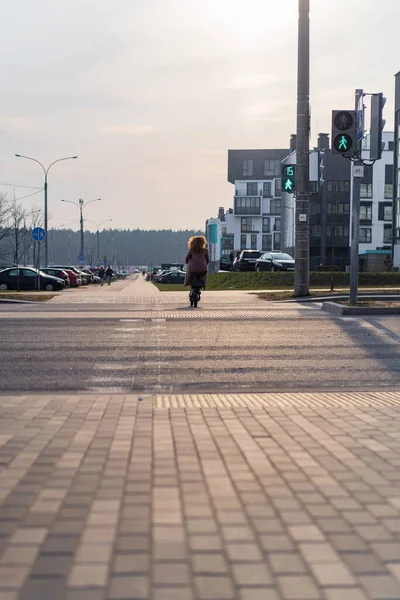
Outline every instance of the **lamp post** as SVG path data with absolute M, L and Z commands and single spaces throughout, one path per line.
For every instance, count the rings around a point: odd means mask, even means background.
M 84 254 L 84 230 L 83 226 L 84 222 L 83 215 L 83 208 L 89 204 L 89 203 L 96 202 L 101 200 L 101 198 L 96 199 L 85 202 L 83 201 L 85 200 L 81 199 L 80 198 L 78 202 L 66 200 L 62 199 L 61 201 L 71 203 L 79 207 L 80 213 L 80 234 L 81 238 L 80 249 L 80 255 L 83 260 Z
M 100 243 L 99 245 L 100 240 L 99 236 L 100 230 L 101 225 L 107 222 L 112 222 L 112 217 L 111 219 L 107 219 L 102 221 L 103 222 L 98 223 L 92 220 L 87 219 L 83 219 L 96 225 L 97 231 L 97 264 L 99 267 L 100 263 Z
M 58 159 L 52 162 L 47 168 L 38 160 L 34 158 L 19 154 L 15 154 L 16 157 L 22 158 L 33 161 L 40 165 L 43 170 L 44 174 L 44 227 L 46 235 L 45 240 L 45 266 L 48 267 L 48 235 L 47 237 L 48 229 L 48 173 L 51 167 L 55 164 L 62 161 L 76 159 L 79 157 L 75 156 L 71 156 L 63 158 Z

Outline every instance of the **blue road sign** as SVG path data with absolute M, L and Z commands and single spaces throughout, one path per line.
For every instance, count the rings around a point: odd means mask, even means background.
M 82 253 L 78 253 L 77 258 L 78 261 L 83 261 L 84 259 L 84 255 Z
M 44 240 L 46 236 L 46 233 L 44 229 L 40 227 L 37 227 L 32 230 L 32 239 L 39 242 Z

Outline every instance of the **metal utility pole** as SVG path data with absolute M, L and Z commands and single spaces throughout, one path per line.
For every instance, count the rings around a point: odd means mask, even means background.
M 296 198 L 295 249 L 295 263 L 294 296 L 299 297 L 309 295 L 309 133 L 310 129 L 309 114 L 309 88 L 310 54 L 309 50 L 310 32 L 310 23 L 309 14 L 310 4 L 309 0 L 299 0 L 298 43 L 298 82 L 297 105 L 297 135 L 296 158 Z
M 84 262 L 84 229 L 83 208 L 91 202 L 96 202 L 101 200 L 101 197 L 93 200 L 86 202 L 82 199 L 77 202 L 62 199 L 61 201 L 71 203 L 79 207 L 80 213 L 80 251 L 79 256 L 80 262 Z
M 113 219 L 108 219 L 101 221 L 103 222 L 98 223 L 92 220 L 88 219 L 83 219 L 96 225 L 97 231 L 96 230 L 97 248 L 97 257 L 96 262 L 97 260 L 97 266 L 100 266 L 100 228 L 102 224 L 113 221 L 111 220 Z
M 48 173 L 51 167 L 55 164 L 62 161 L 74 159 L 77 159 L 77 156 L 72 156 L 58 159 L 54 161 L 46 168 L 44 166 L 40 161 L 34 158 L 18 154 L 15 154 L 16 157 L 23 158 L 33 161 L 40 165 L 43 170 L 44 174 L 44 228 L 46 235 L 44 242 L 45 242 L 45 266 L 48 267 L 48 202 Z
M 361 146 L 362 138 L 357 141 L 359 155 L 359 159 L 354 161 L 352 165 L 351 182 L 352 201 L 351 222 L 351 230 L 352 234 L 351 241 L 350 283 L 350 304 L 357 305 L 358 289 L 359 257 L 359 240 L 360 218 L 360 201 L 361 179 L 363 175 L 363 164 L 361 160 Z M 363 89 L 356 89 L 355 94 L 355 109 L 359 114 L 363 99 Z
M 80 254 L 83 258 L 84 256 L 84 228 L 83 213 L 83 209 L 84 201 L 81 199 L 79 199 L 80 217 Z

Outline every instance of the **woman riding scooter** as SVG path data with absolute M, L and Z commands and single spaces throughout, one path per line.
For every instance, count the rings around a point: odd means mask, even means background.
M 185 287 L 189 286 L 193 289 L 192 283 L 194 274 L 198 274 L 202 276 L 202 286 L 205 290 L 206 285 L 208 265 L 210 261 L 208 249 L 206 248 L 207 242 L 205 237 L 201 236 L 194 236 L 189 239 L 188 244 L 189 251 L 185 260 L 187 267 L 184 285 Z M 198 293 L 200 299 L 200 290 Z

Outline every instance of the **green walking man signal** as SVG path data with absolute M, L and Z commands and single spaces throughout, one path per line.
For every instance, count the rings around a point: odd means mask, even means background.
M 350 156 L 354 155 L 357 149 L 357 115 L 356 111 L 350 110 L 332 111 L 332 154 L 338 154 Z
M 287 193 L 293 193 L 295 189 L 295 172 L 296 168 L 295 165 L 286 165 L 282 167 L 282 190 Z

